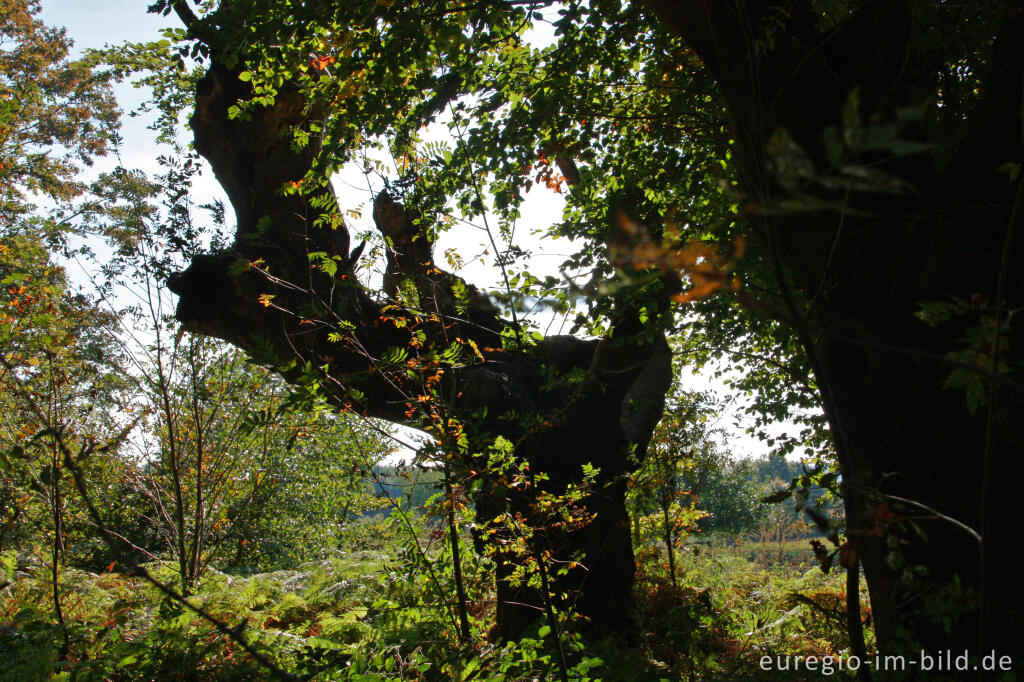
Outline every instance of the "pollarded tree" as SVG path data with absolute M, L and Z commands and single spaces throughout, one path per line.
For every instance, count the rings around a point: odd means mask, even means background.
M 189 268 L 171 278 L 169 286 L 180 297 L 177 315 L 188 329 L 226 339 L 275 364 L 290 381 L 318 385 L 342 409 L 429 430 L 474 481 L 477 513 L 483 529 L 502 516 L 544 527 L 533 504 L 539 492 L 560 492 L 583 479 L 584 464 L 598 468 L 597 485 L 583 503 L 593 521 L 581 528 L 543 528 L 532 535 L 532 555 L 574 563 L 574 568 L 555 580 L 554 591 L 570 598 L 598 632 L 629 630 L 634 566 L 624 494 L 632 454 L 642 454 L 661 411 L 670 376 L 669 351 L 657 324 L 667 308 L 667 292 L 656 279 L 642 296 L 633 287 L 620 291 L 607 313 L 607 332 L 598 340 L 564 336 L 537 339 L 461 278 L 434 265 L 432 250 L 438 208 L 436 194 L 404 205 L 383 191 L 373 203 L 373 218 L 388 247 L 383 292 L 368 291 L 353 272 L 363 246 L 354 247 L 326 174 L 356 151 L 360 138 L 387 132 L 410 152 L 416 129 L 467 87 L 476 67 L 439 72 L 439 57 L 491 52 L 518 38 L 528 14 L 511 4 L 450 12 L 445 6 L 351 8 L 351 16 L 314 20 L 307 6 L 269 3 L 248 7 L 226 2 L 199 20 L 183 2 L 169 3 L 186 24 L 208 68 L 197 89 L 192 125 L 196 150 L 208 160 L 232 204 L 239 227 L 231 249 L 194 258 Z M 514 637 L 551 602 L 534 587 L 506 580 L 517 568 L 499 552 L 497 634 Z M 312 60 L 300 51 L 266 57 L 262 41 L 277 44 L 280 21 L 293 22 L 303 37 L 360 58 L 375 74 L 348 69 L 319 49 Z M 486 471 L 490 448 L 499 435 L 527 465 L 529 481 L 507 481 Z M 429 37 L 410 19 L 420 11 L 437 16 Z M 465 166 L 446 182 L 461 186 L 477 172 Z M 354 40 L 348 47 L 335 45 L 343 31 Z M 395 91 L 372 85 L 379 79 L 395 84 Z M 254 43 L 249 33 L 254 26 L 261 34 Z M 478 190 L 474 210 L 483 212 Z

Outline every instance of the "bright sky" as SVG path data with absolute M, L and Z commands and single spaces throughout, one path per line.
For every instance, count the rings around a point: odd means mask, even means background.
M 118 44 L 125 41 L 141 42 L 161 39 L 160 29 L 172 25 L 172 17 L 163 17 L 146 13 L 147 0 L 43 0 L 41 17 L 47 25 L 65 27 L 75 42 L 75 50 L 101 48 L 106 44 Z M 125 117 L 123 123 L 124 146 L 121 153 L 126 166 L 154 170 L 152 135 L 146 130 L 144 121 Z M 124 84 L 116 91 L 123 110 L 131 110 L 144 100 L 144 93 Z
M 171 25 L 170 19 L 146 13 L 149 0 L 42 0 L 42 19 L 49 25 L 67 27 L 78 48 L 82 49 L 102 47 L 105 43 L 116 43 L 126 39 L 136 41 L 158 39 L 160 28 Z
M 78 49 L 95 48 L 126 41 L 141 42 L 161 39 L 161 28 L 177 25 L 174 15 L 163 17 L 146 13 L 146 8 L 151 0 L 42 0 L 42 18 L 47 24 L 66 27 Z M 121 150 L 121 159 L 126 166 L 155 172 L 156 147 L 143 119 L 125 117 L 123 127 L 124 144 Z M 756 456 L 768 452 L 766 446 L 743 431 L 752 424 L 739 410 L 735 400 L 724 412 L 717 425 L 725 430 L 727 447 L 737 456 Z M 564 202 L 561 197 L 549 191 L 534 189 L 524 210 L 523 225 L 516 233 L 525 235 L 533 229 L 543 228 L 559 219 Z M 569 250 L 570 244 L 532 238 L 522 246 L 538 255 L 531 265 L 531 272 L 538 275 L 557 274 L 557 267 Z M 367 201 L 366 177 L 356 169 L 349 168 L 334 180 L 343 208 L 351 208 Z M 488 247 L 485 235 L 472 228 L 444 235 L 437 247 L 438 259 L 445 248 L 455 246 L 467 261 Z M 477 263 L 461 272 L 468 280 L 483 286 L 498 286 L 497 273 L 494 269 Z M 706 376 L 686 375 L 681 378 L 688 388 L 699 390 L 713 389 L 723 398 L 726 394 L 723 384 Z M 116 91 L 124 111 L 130 110 L 143 101 L 145 94 L 124 83 Z M 223 196 L 208 170 L 194 188 L 203 202 L 212 196 Z M 359 224 L 353 225 L 354 232 L 369 225 L 368 216 Z M 786 425 L 779 425 L 777 432 L 786 431 Z

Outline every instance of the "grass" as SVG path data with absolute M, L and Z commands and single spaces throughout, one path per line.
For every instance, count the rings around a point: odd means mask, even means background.
M 717 537 L 705 542 L 688 544 L 677 554 L 678 580 L 686 589 L 706 596 L 704 627 L 716 635 L 698 652 L 690 652 L 688 660 L 670 661 L 681 678 L 700 679 L 801 679 L 800 674 L 786 678 L 777 671 L 762 672 L 758 664 L 762 656 L 838 656 L 848 652 L 848 640 L 845 629 L 845 575 L 841 569 L 825 575 L 815 563 L 806 539 L 781 543 L 738 542 L 733 538 Z M 648 548 L 641 551 L 641 584 L 663 585 L 667 583 L 667 565 L 663 548 Z M 869 616 L 866 588 L 862 581 L 861 598 L 862 615 Z M 664 614 L 654 613 L 649 615 L 652 624 L 664 619 Z M 695 653 L 702 656 L 697 662 L 704 666 L 695 668 Z
M 291 570 L 245 576 L 209 572 L 189 599 L 232 625 L 244 624 L 247 641 L 282 668 L 317 680 L 454 679 L 550 679 L 554 672 L 549 643 L 537 635 L 520 643 L 496 645 L 483 639 L 485 619 L 476 621 L 477 640 L 461 647 L 424 571 L 400 553 L 383 549 L 338 555 Z M 648 547 L 638 552 L 639 647 L 625 649 L 613 642 L 581 642 L 568 635 L 564 641 L 576 679 L 641 680 L 714 679 L 785 679 L 759 671 L 761 655 L 837 655 L 845 647 L 843 573 L 824 574 L 814 566 L 805 541 L 786 542 L 783 562 L 774 559 L 778 547 L 719 539 L 686 546 L 678 555 L 679 587 L 671 587 L 663 549 Z M 40 565 L 18 573 L 0 599 L 0 680 L 267 679 L 267 675 L 236 644 L 189 611 L 169 601 L 138 579 L 117 573 L 92 574 L 68 568 L 62 574 L 62 602 L 71 640 L 70 654 L 64 662 L 56 659 L 64 635 L 54 620 L 46 568 Z M 469 571 L 474 598 L 486 601 L 486 565 Z M 150 567 L 163 581 L 175 581 L 172 564 L 155 564 Z

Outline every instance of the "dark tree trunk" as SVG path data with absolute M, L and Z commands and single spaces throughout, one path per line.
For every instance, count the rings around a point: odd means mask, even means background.
M 738 146 L 742 182 L 754 211 L 751 226 L 775 265 L 779 291 L 789 304 L 783 317 L 798 330 L 811 362 L 834 437 L 844 480 L 850 538 L 867 575 L 879 648 L 890 652 L 909 646 L 986 653 L 991 648 L 1020 660 L 1024 638 L 1024 590 L 1014 574 L 1021 560 L 1024 531 L 1024 395 L 1020 389 L 1024 325 L 1010 314 L 1024 305 L 1020 277 L 1023 254 L 1019 186 L 997 170 L 1006 162 L 1021 162 L 1022 64 L 1024 60 L 1024 5 L 1018 0 L 1005 2 L 979 104 L 967 113 L 965 131 L 943 163 L 944 149 L 902 157 L 877 147 L 846 161 L 884 173 L 913 189 L 848 187 L 840 192 L 813 185 L 810 175 L 834 172 L 825 141 L 826 129 L 842 130 L 844 105 L 856 87 L 863 121 L 895 122 L 897 108 L 920 105 L 938 89 L 938 74 L 947 62 L 919 49 L 924 4 L 892 0 L 865 2 L 838 27 L 823 30 L 810 1 L 789 2 L 781 25 L 773 23 L 778 3 L 743 0 L 727 2 L 649 0 L 648 4 L 698 54 L 719 85 Z M 1001 358 L 1008 366 L 991 415 L 984 404 L 973 413 L 965 407 L 964 390 L 943 387 L 957 366 L 947 355 L 966 349 L 964 338 L 979 327 L 983 315 L 996 316 L 1010 329 L 1001 341 Z M 805 194 L 846 208 L 774 214 L 757 210 L 794 195 L 776 133 L 782 129 L 798 146 L 813 169 L 801 187 Z M 975 309 L 931 329 L 914 316 L 922 302 L 950 301 L 952 297 L 975 302 Z M 901 129 L 901 139 L 924 140 L 924 121 Z M 992 385 L 982 366 L 972 373 L 987 398 Z M 950 518 L 983 534 L 985 558 L 980 543 Z M 963 355 L 966 366 L 984 360 Z
M 558 601 L 590 619 L 595 635 L 630 629 L 634 564 L 625 505 L 625 475 L 644 450 L 662 410 L 671 375 L 669 349 L 661 335 L 640 336 L 635 314 L 622 309 L 609 337 L 596 342 L 554 336 L 529 347 L 502 340 L 501 331 L 510 327 L 484 295 L 433 265 L 430 243 L 418 230 L 415 214 L 384 193 L 374 201 L 375 224 L 390 242 L 384 292 L 393 297 L 414 290 L 416 305 L 371 293 L 357 283 L 353 269 L 362 247 L 350 250 L 349 234 L 335 207 L 326 221 L 316 219 L 336 204 L 328 183 L 311 195 L 282 193 L 281 188 L 303 180 L 315 160 L 313 146 L 298 154 L 289 147 L 288 129 L 322 117 L 299 94 L 282 91 L 272 106 L 255 108 L 248 119 L 229 119 L 228 108 L 250 96 L 249 85 L 215 61 L 199 85 L 196 112 L 191 121 L 197 151 L 208 160 L 234 208 L 238 222 L 236 243 L 226 252 L 197 256 L 188 268 L 170 279 L 169 286 L 179 297 L 177 317 L 187 329 L 227 340 L 279 369 L 289 381 L 300 382 L 312 375 L 341 410 L 431 430 L 444 446 L 452 444 L 450 419 L 459 420 L 470 440 L 468 453 L 483 453 L 498 435 L 513 443 L 515 454 L 548 479 L 523 488 L 486 471 L 477 455 L 466 454 L 457 466 L 482 472 L 485 486 L 476 495 L 478 517 L 484 527 L 508 513 L 536 529 L 528 550 L 552 562 L 549 572 Z M 514 587 L 505 581 L 519 557 L 498 555 L 497 636 L 513 637 L 543 613 L 544 601 L 536 590 Z M 535 508 L 540 492 L 560 494 L 583 479 L 582 465 L 590 463 L 601 470 L 595 485 L 581 503 L 594 520 L 581 528 L 554 528 Z M 312 268 L 308 254 L 316 251 L 336 260 L 337 273 Z M 436 360 L 457 338 L 465 345 L 459 360 Z M 406 353 L 412 365 L 385 361 L 398 348 Z M 561 577 L 555 569 L 571 560 L 581 565 Z
M 634 562 L 628 515 L 625 506 L 626 476 L 645 450 L 671 380 L 669 349 L 662 341 L 651 347 L 615 337 L 603 342 L 591 363 L 591 377 L 578 389 L 553 390 L 542 396 L 528 413 L 543 415 L 552 425 L 526 433 L 517 443 L 517 454 L 529 462 L 532 471 L 543 472 L 550 478 L 537 486 L 557 494 L 581 479 L 583 465 L 589 463 L 600 470 L 596 485 L 580 507 L 589 519 L 584 524 L 555 527 L 546 517 L 529 524 L 540 529 L 536 536 L 537 552 L 550 551 L 557 570 L 570 560 L 579 563 L 564 576 L 553 576 L 557 602 L 589 618 L 593 634 L 626 633 L 632 628 Z M 537 597 L 530 589 L 508 589 L 507 602 L 526 603 L 525 607 L 499 605 L 498 627 L 512 632 L 539 616 Z M 535 496 L 509 494 L 498 489 L 494 498 L 501 500 L 512 513 L 520 512 L 529 520 L 534 514 Z M 481 507 L 482 518 L 492 513 L 486 504 Z

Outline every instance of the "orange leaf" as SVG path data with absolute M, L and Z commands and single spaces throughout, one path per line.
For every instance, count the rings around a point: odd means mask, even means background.
M 321 56 L 319 57 L 314 57 L 310 62 L 313 67 L 314 68 L 321 71 L 325 69 L 329 65 L 335 63 L 335 58 L 332 56 Z

